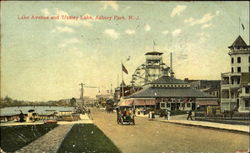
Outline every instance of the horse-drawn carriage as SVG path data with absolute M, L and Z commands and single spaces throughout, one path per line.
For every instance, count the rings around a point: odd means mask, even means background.
M 122 106 L 116 108 L 117 116 L 117 123 L 120 124 L 131 124 L 135 125 L 134 115 L 132 107 L 120 107 Z

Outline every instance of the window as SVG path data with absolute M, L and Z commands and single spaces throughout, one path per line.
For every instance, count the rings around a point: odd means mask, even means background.
M 237 63 L 241 63 L 241 57 L 238 57 L 237 59 Z
M 250 100 L 248 99 L 246 100 L 245 101 L 245 107 L 250 107 Z
M 245 93 L 250 93 L 249 91 L 250 91 L 249 88 L 250 90 L 250 87 L 245 87 Z
M 237 72 L 241 72 L 241 67 L 237 67 Z
M 231 63 L 234 63 L 234 58 L 231 58 Z
M 240 84 L 240 79 L 237 79 L 237 84 Z
M 231 70 L 232 74 L 234 72 L 234 68 L 232 66 Z
M 248 61 L 250 62 L 250 55 Z
M 160 108 L 165 108 L 166 107 L 166 103 L 160 103 Z
M 185 103 L 182 103 L 182 107 L 185 107 Z
M 192 105 L 189 103 L 187 103 L 187 107 L 190 107 Z
M 250 65 L 249 67 L 249 73 L 250 71 Z
M 170 107 L 170 105 L 171 104 L 167 103 L 167 107 Z

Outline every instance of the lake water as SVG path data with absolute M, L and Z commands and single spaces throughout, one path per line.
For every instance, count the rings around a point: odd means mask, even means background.
M 20 110 L 25 114 L 27 114 L 29 110 L 33 109 L 34 111 L 35 109 L 35 113 L 42 114 L 46 114 L 46 112 L 51 111 L 57 111 L 55 112 L 64 111 L 72 111 L 76 108 L 72 107 L 68 107 L 56 106 L 21 106 L 19 107 L 9 107 L 1 108 L 0 111 L 0 115 L 2 116 L 9 115 L 13 115 L 20 114 Z

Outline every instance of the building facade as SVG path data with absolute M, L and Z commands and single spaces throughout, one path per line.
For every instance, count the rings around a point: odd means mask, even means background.
M 231 58 L 230 62 L 231 64 L 231 72 L 221 74 L 221 110 L 224 111 L 233 111 L 231 110 L 242 112 L 249 112 L 250 104 L 250 96 L 249 92 L 250 80 L 250 46 L 245 43 L 241 36 L 237 36 L 239 37 L 234 41 L 232 45 L 228 47 L 230 49 L 228 54 Z
M 156 80 L 151 82 L 143 87 L 143 89 L 127 97 L 125 97 L 125 99 L 124 103 L 125 103 L 137 106 L 152 106 L 152 105 L 157 109 L 181 110 L 195 110 L 198 106 L 208 102 L 209 99 L 210 106 L 211 105 L 217 105 L 216 97 L 212 95 L 208 94 L 196 89 L 192 88 L 191 88 L 189 83 L 182 80 L 176 78 L 172 76 L 167 76 L 166 74 Z

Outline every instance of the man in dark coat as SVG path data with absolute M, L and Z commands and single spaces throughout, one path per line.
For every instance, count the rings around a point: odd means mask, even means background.
M 24 113 L 23 115 L 22 111 L 20 111 L 21 113 L 19 115 L 19 122 L 24 122 Z
M 191 109 L 188 113 L 187 121 L 188 120 L 189 120 L 190 117 L 192 121 L 193 120 L 192 117 L 192 111 Z

